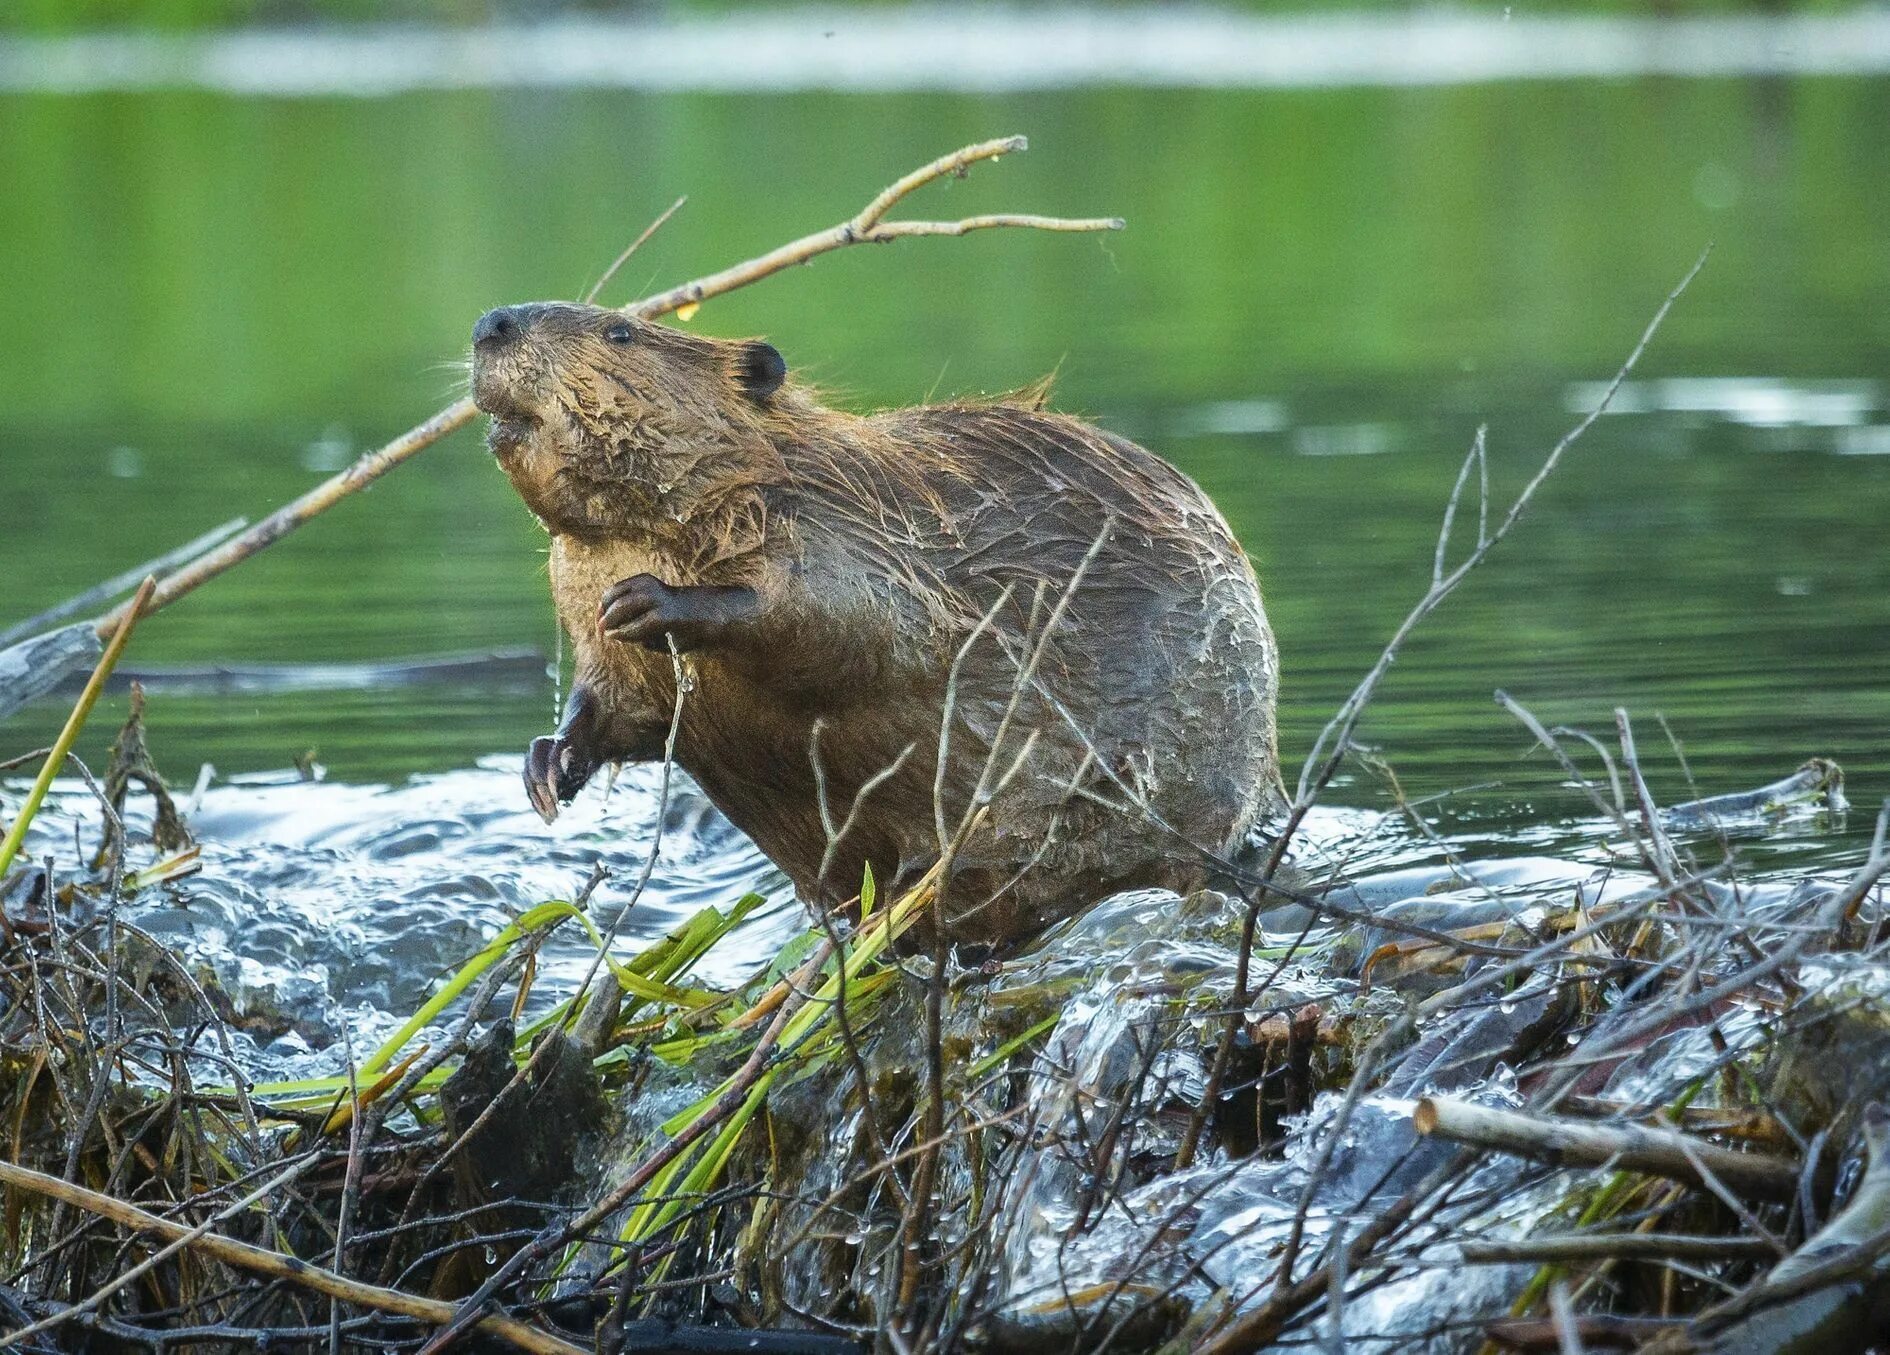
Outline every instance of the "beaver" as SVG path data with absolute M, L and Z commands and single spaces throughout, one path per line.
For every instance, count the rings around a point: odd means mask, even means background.
M 950 873 L 937 914 L 953 942 L 1012 944 L 1114 891 L 1143 886 L 1194 887 L 1281 801 L 1274 722 L 1278 661 L 1255 573 L 1224 519 L 1192 480 L 1136 443 L 1043 407 L 1041 392 L 856 414 L 824 406 L 767 342 L 710 339 L 587 304 L 533 303 L 490 310 L 473 329 L 473 389 L 497 462 L 551 538 L 548 568 L 558 615 L 574 646 L 575 677 L 557 733 L 533 741 L 523 771 L 529 799 L 548 823 L 602 765 L 663 757 L 673 731 L 675 760 L 819 910 L 844 907 L 859 896 L 868 870 L 881 890 L 909 884 L 949 853 Z

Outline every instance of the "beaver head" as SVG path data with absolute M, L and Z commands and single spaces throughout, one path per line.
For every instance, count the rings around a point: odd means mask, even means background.
M 472 389 L 477 406 L 494 417 L 489 446 L 530 509 L 552 532 L 588 537 L 610 533 L 631 517 L 644 521 L 685 520 L 704 496 L 717 497 L 734 485 L 753 486 L 771 478 L 773 432 L 798 400 L 786 386 L 786 365 L 778 352 L 765 342 L 706 339 L 598 307 L 565 303 L 532 303 L 497 308 L 483 315 L 473 329 Z

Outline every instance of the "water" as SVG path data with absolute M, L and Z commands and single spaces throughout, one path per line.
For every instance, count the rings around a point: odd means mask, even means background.
M 1219 89 L 1451 84 L 1578 77 L 1881 74 L 1890 69 L 1890 20 L 1878 12 L 1736 15 L 1490 14 L 1446 9 L 1283 14 L 1125 4 L 984 10 L 942 6 L 802 6 L 690 14 L 685 7 L 632 17 L 574 12 L 535 22 L 443 27 L 411 22 L 225 31 L 100 31 L 49 37 L 0 36 L 0 90 L 65 92 L 189 87 L 262 96 L 379 95 L 428 89 L 597 87 L 658 91 L 1021 91 L 1109 85 Z
M 1490 694 L 1505 687 L 1546 721 L 1608 728 L 1616 704 L 1634 711 L 1655 794 L 1667 802 L 1772 781 L 1815 753 L 1839 759 L 1862 806 L 1890 791 L 1890 558 L 1882 544 L 1890 509 L 1890 80 L 1784 76 L 1305 89 L 1081 88 L 988 94 L 455 89 L 377 98 L 246 98 L 199 91 L 0 95 L 1 228 L 10 260 L 7 360 L 0 365 L 0 622 L 37 610 L 241 512 L 256 517 L 454 396 L 470 322 L 492 303 L 582 292 L 620 246 L 680 193 L 690 202 L 612 286 L 617 299 L 703 272 L 844 217 L 902 170 L 969 140 L 1022 130 L 1033 150 L 928 192 L 906 209 L 945 217 L 996 209 L 1124 215 L 1130 228 L 1104 239 L 1011 233 L 846 252 L 706 307 L 692 323 L 716 335 L 767 334 L 803 374 L 859 407 L 1016 386 L 1057 368 L 1058 400 L 1167 454 L 1211 490 L 1257 561 L 1283 654 L 1282 749 L 1290 769 L 1424 588 L 1440 508 L 1474 428 L 1487 419 L 1498 500 L 1513 494 L 1706 242 L 1715 251 L 1621 400 L 1576 449 L 1510 542 L 1411 642 L 1360 732 L 1457 842 L 1493 856 L 1556 851 L 1593 836 L 1579 805 Z M 639 863 L 655 808 L 642 781 L 597 823 L 528 828 L 513 761 L 552 721 L 553 687 L 510 678 L 389 690 L 152 692 L 152 751 L 185 786 L 211 763 L 210 822 L 225 854 L 326 850 L 307 919 L 406 909 L 411 882 L 357 869 L 415 821 L 506 824 L 476 851 L 455 828 L 427 847 L 426 870 L 508 880 L 452 899 L 487 935 L 509 906 L 576 887 L 597 850 Z M 131 665 L 332 662 L 553 646 L 539 535 L 473 434 L 462 434 L 140 630 Z M 738 841 L 715 832 L 660 867 L 638 933 L 767 878 Z M 311 752 L 329 777 L 259 817 L 230 778 L 282 769 Z M 1854 856 L 1862 813 L 1843 838 L 1822 822 L 1763 848 L 1800 859 Z M 0 724 L 0 756 L 45 745 L 64 713 L 51 701 Z M 1339 806 L 1384 808 L 1381 782 L 1351 773 L 1332 792 Z M 94 718 L 80 751 L 94 767 L 125 708 L 114 698 Z M 308 814 L 338 821 L 327 847 L 299 825 Z M 1432 850 L 1396 837 L 1381 866 Z

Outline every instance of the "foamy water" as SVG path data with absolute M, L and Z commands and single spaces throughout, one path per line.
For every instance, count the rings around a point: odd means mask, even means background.
M 1240 88 L 1428 85 L 1610 77 L 1865 74 L 1890 73 L 1890 11 L 1763 17 L 1536 16 L 1439 12 L 1288 17 L 1150 8 L 1016 12 L 924 9 L 877 12 L 808 8 L 667 20 L 588 19 L 472 28 L 372 25 L 185 34 L 126 32 L 0 39 L 0 91 L 72 92 L 190 88 L 264 96 L 379 96 L 424 89 L 528 87 L 727 91 L 1027 91 L 1090 85 Z

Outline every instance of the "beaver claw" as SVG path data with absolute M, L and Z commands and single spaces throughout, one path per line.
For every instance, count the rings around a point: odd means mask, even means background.
M 568 804 L 590 779 L 602 761 L 596 745 L 595 702 L 587 685 L 575 684 L 566 705 L 565 716 L 556 734 L 535 739 L 528 750 L 523 769 L 524 788 L 533 807 L 547 825 L 556 819 L 561 804 Z
M 647 572 L 623 579 L 606 591 L 599 605 L 598 630 L 606 636 L 661 651 L 672 637 L 679 651 L 688 652 L 711 640 L 718 629 L 754 615 L 759 608 L 754 590 L 744 587 L 714 586 L 670 586 Z
M 588 781 L 595 767 L 561 736 L 542 736 L 532 741 L 525 760 L 523 778 L 527 795 L 534 809 L 547 825 L 554 821 L 562 804 L 568 804 Z

